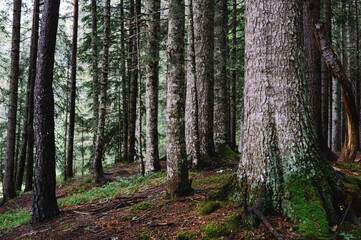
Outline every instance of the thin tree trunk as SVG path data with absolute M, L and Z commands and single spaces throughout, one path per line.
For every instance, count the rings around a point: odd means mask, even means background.
M 78 25 L 78 0 L 74 0 L 74 5 L 73 26 L 73 30 L 72 49 L 71 72 L 71 91 L 70 102 L 69 125 L 69 130 L 68 134 L 69 134 L 67 157 L 67 165 L 66 172 L 67 178 L 71 178 L 74 176 L 73 169 L 73 158 L 74 136 L 75 116 L 76 94 L 76 80 L 77 58 L 77 47 Z
M 69 83 L 69 65 L 68 63 L 68 68 L 67 75 L 66 80 L 67 78 L 66 92 L 65 111 L 65 121 L 64 126 L 65 130 L 64 135 L 64 152 L 63 159 L 64 169 L 63 167 L 64 175 L 64 180 L 67 180 L 67 153 L 68 127 L 68 123 L 69 105 L 69 88 L 70 90 Z
M 83 124 L 83 119 L 81 122 L 81 142 L 82 142 L 81 146 L 82 162 L 81 173 L 82 171 L 82 176 L 84 176 L 84 140 L 83 131 L 84 133 Z
M 355 7 L 355 23 L 356 35 L 355 39 L 356 49 L 355 47 L 356 53 L 356 71 L 355 88 L 356 88 L 355 92 L 356 110 L 358 114 L 359 121 L 358 126 L 360 123 L 361 116 L 360 107 L 360 60 L 359 53 L 360 55 L 359 48 L 359 29 L 358 10 L 358 1 L 356 0 L 354 1 Z M 359 134 L 359 139 L 360 137 L 360 133 L 358 130 Z M 358 151 L 360 148 L 360 146 L 358 146 Z
M 94 158 L 93 162 L 94 176 L 96 182 L 100 182 L 104 181 L 104 173 L 102 165 L 102 159 L 104 148 L 104 133 L 106 112 L 107 98 L 108 70 L 109 72 L 109 59 L 110 37 L 110 8 L 111 0 L 106 0 L 105 4 L 104 27 L 104 44 L 103 49 L 102 70 L 101 83 L 100 81 L 101 89 L 100 94 L 101 94 L 98 119 L 98 130 L 96 142 L 96 149 Z
M 21 13 L 21 0 L 14 0 L 13 17 L 12 37 L 11 58 L 11 67 L 9 105 L 8 117 L 7 140 L 6 154 L 4 179 L 3 188 L 3 200 L 4 202 L 15 197 L 16 195 L 15 187 L 14 182 L 14 168 L 15 146 L 17 115 L 18 84 L 19 74 L 19 65 L 20 43 L 20 35 Z
M 93 150 L 92 152 L 94 158 L 95 154 L 95 144 L 97 136 L 98 115 L 99 109 L 99 99 L 98 66 L 98 42 L 97 37 L 98 39 L 97 32 L 97 0 L 92 0 L 92 64 L 93 96 Z
M 213 133 L 214 98 L 214 1 L 198 0 L 194 0 L 193 3 L 195 52 L 196 68 L 197 80 L 199 127 L 200 149 L 201 154 L 205 157 L 210 157 L 215 156 Z
M 36 160 L 33 204 L 32 208 L 33 212 L 31 223 L 34 224 L 53 217 L 59 214 L 59 210 L 57 204 L 55 192 L 56 182 L 55 162 L 54 109 L 54 105 L 53 88 L 52 84 L 53 80 L 54 60 L 57 28 L 58 25 L 60 0 L 49 0 L 44 3 L 43 14 L 39 44 L 38 61 L 36 79 L 34 92 L 35 96 L 35 100 L 34 104 L 35 108 L 36 142 Z
M 201 161 L 200 154 L 199 132 L 198 123 L 198 104 L 197 87 L 195 55 L 194 40 L 194 33 L 193 10 L 193 0 L 189 0 L 188 6 L 189 10 L 188 17 L 188 34 L 187 57 L 187 88 L 185 112 L 185 123 L 186 135 L 187 155 L 191 155 L 192 163 L 193 167 L 200 168 Z
M 148 22 L 147 31 L 147 50 L 146 48 L 148 58 L 146 66 L 146 162 L 145 171 L 146 173 L 160 171 L 159 155 L 158 148 L 158 99 L 159 77 L 159 63 L 160 21 L 160 12 L 161 0 L 148 0 L 147 10 L 150 18 Z
M 184 113 L 185 108 L 184 95 L 185 80 L 184 67 L 184 47 L 185 25 L 184 0 L 170 0 L 169 5 L 168 31 L 167 54 L 168 65 L 167 72 L 167 102 L 166 125 L 166 139 L 167 161 L 167 192 L 170 197 L 177 197 L 190 194 L 191 187 L 188 177 L 188 173 L 185 142 Z

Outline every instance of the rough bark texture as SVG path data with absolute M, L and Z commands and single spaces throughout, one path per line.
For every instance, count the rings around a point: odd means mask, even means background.
M 121 72 L 122 80 L 122 94 L 123 122 L 123 160 L 126 160 L 127 156 L 127 150 L 128 128 L 128 80 L 126 74 L 126 57 L 125 40 L 126 34 L 124 26 L 124 20 L 123 18 L 120 24 L 121 24 L 121 46 L 122 52 L 121 50 L 122 58 Z M 124 16 L 124 2 L 125 1 L 121 0 L 121 16 Z
M 237 71 L 237 0 L 233 0 L 232 15 L 233 19 L 232 20 L 232 46 L 231 55 L 232 61 L 231 80 L 230 105 L 230 147 L 234 150 L 235 150 L 236 144 L 236 93 Z
M 149 19 L 147 27 L 147 52 L 146 54 L 148 58 L 146 66 L 146 156 L 145 173 L 154 172 L 160 170 L 158 147 L 158 97 L 159 75 L 159 46 L 160 38 L 159 34 L 160 30 L 160 10 L 161 0 L 149 0 L 147 4 L 147 10 L 149 15 Z
M 330 185 L 334 184 L 335 180 L 328 165 L 318 147 L 316 137 L 312 128 L 312 123 L 306 90 L 307 86 L 304 76 L 304 64 L 302 22 L 302 0 L 286 0 L 262 1 L 246 0 L 245 51 L 244 132 L 242 154 L 238 174 L 241 185 L 247 194 L 246 198 L 249 205 L 257 207 L 263 211 L 271 210 L 283 212 L 297 223 L 302 224 L 306 221 L 312 221 L 315 209 L 308 207 L 315 203 L 309 199 L 313 198 L 322 203 L 317 207 L 324 217 L 327 224 L 323 233 L 313 225 L 308 240 L 328 236 L 328 227 L 326 217 L 326 212 L 331 225 L 335 223 L 336 214 L 333 205 Z M 300 215 L 300 209 L 307 210 L 306 219 L 302 219 Z
M 138 87 L 137 58 L 137 54 L 136 50 L 137 48 L 136 43 L 135 30 L 129 31 L 131 44 L 129 44 L 130 48 L 130 57 L 129 76 L 130 80 L 129 89 L 129 111 L 128 134 L 128 147 L 127 151 L 128 155 L 127 157 L 127 161 L 134 162 L 135 152 L 135 140 L 136 118 L 136 113 L 137 97 Z M 130 0 L 130 12 L 131 24 L 130 28 L 134 29 L 135 25 L 134 16 L 135 18 L 134 9 L 135 5 L 134 4 L 134 0 Z
M 228 110 L 229 102 L 227 98 L 228 97 L 227 70 L 227 60 L 228 56 L 227 51 L 227 36 L 228 14 L 227 7 L 228 0 L 215 0 L 215 30 L 215 35 L 214 64 L 214 110 L 214 139 L 216 148 L 220 145 L 229 144 L 229 128 L 230 124 Z
M 7 140 L 6 151 L 5 170 L 3 188 L 3 201 L 6 201 L 16 196 L 15 186 L 14 167 L 15 151 L 15 147 L 17 112 L 18 86 L 19 72 L 20 31 L 21 17 L 21 0 L 14 0 L 13 9 L 13 20 L 12 35 L 11 58 L 11 74 L 10 79 L 8 120 L 7 129 Z
M 98 118 L 97 134 L 95 154 L 93 161 L 94 178 L 96 182 L 100 182 L 104 180 L 104 173 L 102 165 L 102 161 L 104 148 L 104 134 L 105 122 L 107 103 L 107 86 L 108 82 L 109 60 L 110 36 L 110 6 L 111 2 L 110 0 L 106 0 L 105 4 L 104 21 L 104 42 L 103 49 L 102 68 L 102 72 L 100 86 L 100 100 Z
M 186 143 L 187 155 L 191 157 L 191 161 L 194 168 L 199 168 L 201 164 L 200 151 L 199 137 L 198 118 L 198 100 L 197 91 L 196 68 L 195 58 L 194 39 L 193 10 L 193 0 L 189 0 L 188 7 L 189 11 L 188 16 L 188 34 L 187 57 L 187 71 L 186 80 L 187 84 L 186 95 L 185 118 L 185 125 L 186 133 L 185 131 Z
M 213 123 L 214 101 L 214 1 L 198 0 L 193 0 L 194 37 L 195 51 L 196 68 L 197 82 L 199 126 L 200 151 L 203 157 L 215 156 L 213 133 Z
M 321 72 L 322 92 L 322 111 L 321 109 L 322 115 L 322 135 L 325 143 L 327 144 L 328 142 L 328 129 L 329 121 L 328 123 L 329 116 L 328 111 L 329 113 L 329 87 L 332 81 L 331 74 L 328 69 L 325 63 L 322 60 L 321 68 Z M 331 4 L 331 0 L 324 0 L 323 3 L 323 21 L 324 21 L 326 25 L 327 37 L 330 42 L 331 40 L 331 19 L 332 13 Z
M 71 72 L 71 91 L 70 102 L 69 125 L 69 130 L 68 135 L 69 133 L 68 141 L 67 160 L 66 177 L 71 179 L 74 175 L 73 170 L 73 159 L 74 137 L 75 117 L 76 85 L 76 81 L 77 59 L 77 47 L 78 25 L 78 0 L 74 0 L 74 4 L 73 27 L 72 49 Z
M 355 63 L 356 67 L 355 80 L 355 94 L 356 108 L 356 112 L 357 110 L 359 120 L 358 121 L 358 126 L 360 123 L 360 119 L 361 115 L 360 110 L 360 60 L 359 53 L 360 55 L 359 48 L 359 29 L 358 10 L 358 1 L 356 0 L 354 1 L 355 13 L 355 28 L 356 32 L 355 41 L 356 59 Z M 360 131 L 359 133 L 359 139 L 360 137 Z M 361 146 L 358 146 L 358 150 L 360 147 Z
M 334 76 L 338 81 L 341 86 L 347 121 L 347 130 L 345 138 L 344 146 L 340 158 L 341 161 L 352 162 L 354 161 L 356 156 L 359 144 L 358 121 L 358 114 L 357 110 L 351 82 L 346 73 L 338 56 L 332 46 L 330 41 L 327 40 L 325 26 L 322 24 L 316 24 L 316 32 L 315 34 L 317 43 L 320 51 L 325 61 L 332 72 Z
M 95 145 L 97 134 L 98 117 L 99 107 L 99 99 L 98 66 L 98 44 L 97 37 L 98 39 L 97 32 L 97 0 L 92 0 L 92 69 L 93 91 L 93 133 L 94 131 L 93 140 L 93 157 L 95 154 Z
M 35 93 L 35 98 L 34 102 L 35 110 L 36 142 L 36 156 L 35 175 L 33 205 L 33 213 L 31 223 L 36 223 L 53 217 L 59 214 L 59 210 L 57 204 L 55 192 L 56 183 L 55 162 L 55 149 L 54 126 L 54 101 L 52 84 L 53 80 L 54 59 L 57 29 L 59 16 L 59 8 L 60 0 L 47 0 L 44 5 L 41 29 L 41 36 L 39 42 L 39 46 L 37 70 L 34 93 Z
M 167 56 L 168 63 L 167 76 L 167 100 L 166 123 L 166 138 L 167 160 L 167 192 L 170 197 L 177 197 L 186 195 L 190 193 L 191 187 L 189 181 L 186 155 L 184 115 L 185 106 L 184 97 L 185 90 L 184 55 L 184 41 L 185 31 L 184 27 L 185 21 L 185 9 L 184 0 L 170 0 L 169 6 L 168 29 Z
M 16 189 L 21 191 L 21 187 L 23 180 L 25 164 L 26 161 L 26 176 L 25 187 L 24 191 L 28 191 L 32 189 L 33 171 L 33 167 L 34 131 L 34 88 L 36 73 L 37 54 L 39 33 L 39 0 L 34 0 L 32 25 L 31 42 L 29 58 L 28 77 L 28 81 L 26 103 L 26 112 L 24 121 L 23 138 L 21 149 L 18 174 L 16 181 Z

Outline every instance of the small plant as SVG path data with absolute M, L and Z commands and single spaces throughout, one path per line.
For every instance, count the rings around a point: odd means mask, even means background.
M 9 231 L 25 223 L 30 221 L 31 216 L 31 212 L 29 212 L 25 209 L 20 209 L 22 210 L 12 210 L 5 213 L 0 217 L 0 230 L 5 230 Z
M 129 211 L 133 213 L 139 213 L 141 211 L 147 211 L 151 210 L 155 208 L 155 204 L 153 203 L 146 202 L 142 202 L 132 207 Z
M 199 206 L 199 215 L 206 215 L 211 213 L 215 211 L 220 208 L 221 208 L 221 206 L 220 202 L 216 201 L 212 201 L 208 202 L 202 202 Z
M 177 234 L 175 238 L 177 240 L 194 240 L 195 238 L 195 234 L 191 232 L 181 232 Z
M 223 225 L 215 224 L 216 223 L 212 223 L 207 225 L 206 225 L 203 230 L 207 238 L 211 239 L 215 239 L 219 238 L 223 236 L 229 236 L 231 232 L 229 228 L 227 226 Z
M 340 233 L 340 237 L 341 235 L 344 239 L 345 240 L 355 239 L 355 238 L 352 234 Z

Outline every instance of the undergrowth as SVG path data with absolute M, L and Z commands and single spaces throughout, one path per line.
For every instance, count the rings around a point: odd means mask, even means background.
M 5 213 L 1 216 L 0 217 L 0 230 L 10 231 L 15 228 L 25 223 L 30 221 L 31 216 L 31 212 L 30 212 L 25 209 L 22 209 L 18 210 L 11 210 Z

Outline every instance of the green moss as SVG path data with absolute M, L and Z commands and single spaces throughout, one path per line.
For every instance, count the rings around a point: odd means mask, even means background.
M 153 203 L 146 202 L 142 202 L 138 204 L 137 204 L 130 209 L 129 211 L 132 213 L 139 213 L 141 211 L 149 211 L 155 208 L 156 205 Z
M 361 172 L 361 166 L 356 163 L 350 162 L 338 162 L 337 165 L 338 166 L 341 168 L 347 169 L 354 172 Z
M 232 174 L 234 175 L 229 176 L 224 185 L 218 190 L 211 191 L 207 197 L 211 200 L 218 200 L 222 201 L 229 200 L 237 202 L 241 201 L 240 200 L 239 198 L 241 190 L 239 186 L 236 174 Z
M 326 211 L 324 209 L 322 201 L 320 196 L 317 190 L 313 185 L 311 179 L 300 179 L 294 178 L 289 181 L 285 183 L 285 190 L 286 196 L 289 200 L 289 204 L 286 207 L 288 212 L 287 213 L 295 222 L 298 226 L 298 231 L 300 232 L 302 239 L 329 239 L 329 228 Z
M 204 189 L 217 187 L 218 186 L 222 186 L 223 183 L 227 182 L 228 178 L 229 180 L 229 175 L 216 175 L 218 176 L 213 176 L 206 178 L 200 179 L 193 181 L 192 187 L 196 188 L 200 188 Z
M 198 207 L 198 211 L 199 215 L 206 215 L 211 213 L 215 211 L 220 208 L 221 208 L 221 206 L 220 202 L 216 201 L 211 201 L 209 202 L 201 202 Z
M 177 240 L 192 240 L 196 239 L 195 236 L 196 238 L 196 234 L 192 232 L 181 232 L 177 234 L 175 238 Z
M 357 214 L 361 214 L 361 181 L 357 176 L 353 176 L 343 175 L 342 181 L 346 195 L 347 196 L 351 199 L 352 199 L 352 202 L 353 210 L 355 210 Z
M 236 153 L 227 145 L 229 144 L 219 144 L 217 147 L 216 151 L 219 156 L 223 158 L 232 159 L 233 159 L 239 156 L 240 155 Z
M 139 240 L 144 240 L 151 239 L 151 234 L 147 232 L 135 232 L 136 238 Z
M 229 236 L 231 232 L 229 228 L 227 226 L 219 224 L 211 223 L 203 227 L 203 229 L 202 229 L 205 234 L 206 238 L 204 239 L 217 239 L 223 236 Z
M 236 232 L 237 231 L 239 231 L 242 224 L 242 218 L 240 214 L 241 213 L 236 213 L 232 215 L 226 219 L 226 225 L 231 229 Z

